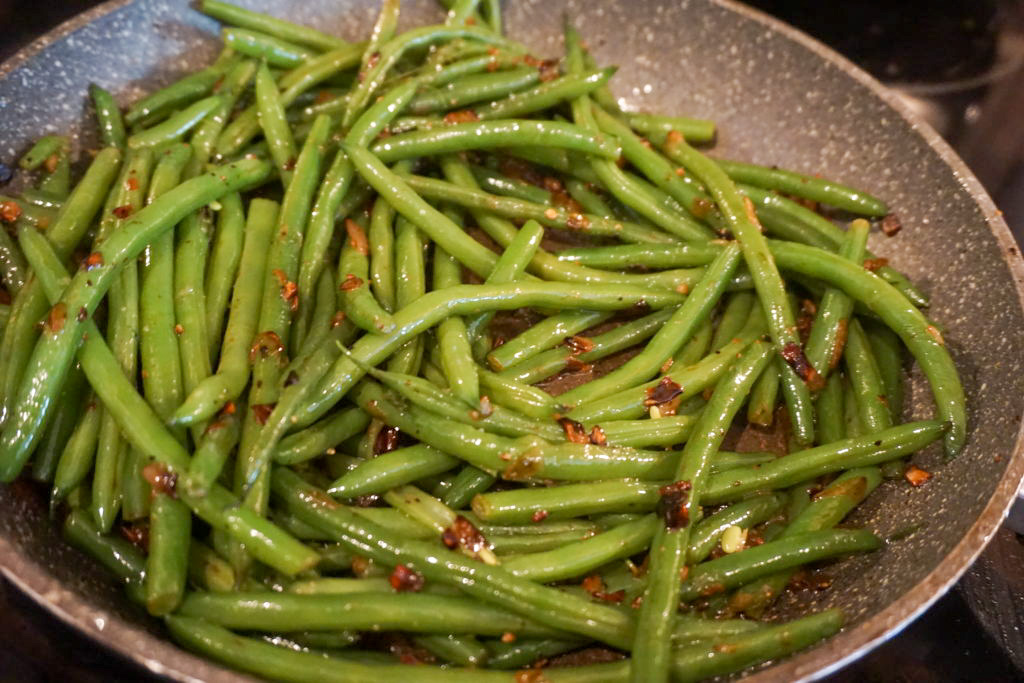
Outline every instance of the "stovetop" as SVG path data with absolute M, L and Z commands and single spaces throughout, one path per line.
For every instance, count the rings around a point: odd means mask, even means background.
M 831 683 L 963 681 L 1024 681 L 1024 539 L 1004 527 L 961 581 L 921 617 L 880 647 L 828 679 Z M 926 90 L 907 88 L 908 96 L 920 98 L 924 91 L 924 104 L 937 106 L 951 127 L 943 132 L 988 187 L 1020 241 L 1024 239 L 1024 166 L 1021 162 L 1024 113 L 1024 68 L 1000 75 L 1001 81 L 951 98 L 941 92 L 930 99 Z M 0 578 L 0 633 L 4 633 L 4 647 L 0 648 L 0 681 L 88 683 L 115 680 L 156 680 L 151 675 L 70 628 Z M 100 0 L 67 0 L 29 3 L 25 0 L 0 0 L 0 61 L 65 19 L 98 4 Z M 753 3 L 777 13 L 815 34 L 815 25 L 798 14 L 808 3 L 758 0 Z M 992 47 L 971 23 L 959 25 L 982 50 Z M 999 12 L 1016 11 L 1019 20 L 1023 3 L 1017 0 L 977 4 L 996 5 Z M 934 12 L 972 4 L 928 1 L 927 6 Z M 980 69 L 967 55 L 961 65 L 945 66 L 962 76 L 956 69 Z M 1009 131 L 1014 137 L 987 135 L 986 130 Z M 921 67 L 915 60 L 903 73 L 918 73 Z M 870 55 L 865 65 L 880 64 L 884 72 L 885 63 Z M 818 34 L 826 40 L 830 37 L 824 28 Z M 1000 122 L 1019 123 L 1001 127 Z

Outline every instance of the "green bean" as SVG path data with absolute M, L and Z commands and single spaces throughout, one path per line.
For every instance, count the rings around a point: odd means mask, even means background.
M 537 204 L 552 204 L 552 193 L 547 190 L 524 181 L 503 175 L 489 168 L 481 166 L 470 166 L 474 178 L 481 187 L 493 194 L 518 198 Z
M 257 71 L 255 81 L 256 102 L 260 123 L 272 157 L 285 186 L 289 186 L 293 173 L 293 169 L 298 153 L 290 128 L 285 117 L 284 104 L 268 67 L 264 62 Z
M 148 551 L 145 582 L 147 611 L 156 616 L 162 616 L 175 610 L 183 597 L 187 580 L 191 533 L 191 512 L 184 504 L 165 493 L 157 493 L 153 498 L 151 505 Z
M 946 454 L 955 455 L 960 451 L 966 438 L 966 418 L 963 388 L 941 336 L 934 326 L 903 296 L 891 285 L 878 276 L 860 266 L 825 251 L 802 245 L 771 242 L 772 253 L 782 269 L 813 277 L 840 288 L 855 300 L 863 303 L 900 337 L 920 365 L 932 388 L 939 419 L 950 422 L 950 428 L 945 437 Z
M 248 382 L 250 373 L 249 364 L 250 346 L 257 330 L 260 303 L 264 282 L 268 279 L 266 266 L 268 249 L 277 223 L 278 205 L 268 200 L 258 198 L 250 202 L 241 262 L 232 293 L 230 310 L 222 344 L 217 372 L 201 380 L 169 419 L 172 424 L 195 425 L 211 417 L 222 407 L 239 396 Z
M 350 219 L 346 219 L 345 225 L 348 237 L 342 247 L 338 268 L 337 279 L 340 284 L 337 301 L 338 310 L 344 311 L 347 319 L 360 328 L 371 333 L 378 332 L 388 333 L 395 327 L 392 317 L 377 301 L 370 290 L 370 284 L 368 250 L 368 238 L 359 225 Z
M 260 31 L 274 37 L 323 50 L 328 50 L 347 45 L 342 39 L 328 35 L 314 29 L 256 12 L 219 0 L 203 0 L 200 6 L 202 12 L 231 25 Z
M 426 291 L 425 252 L 427 244 L 425 237 L 412 223 L 403 218 L 399 218 L 396 225 L 395 248 L 396 286 L 396 307 L 400 310 L 420 299 Z M 417 336 L 404 343 L 389 359 L 387 367 L 389 371 L 418 375 L 423 353 L 423 336 Z
M 680 386 L 681 392 L 678 398 L 682 401 L 698 395 L 706 388 L 714 385 L 733 363 L 738 355 L 762 332 L 761 323 L 748 326 L 751 330 L 732 342 L 713 352 L 696 364 L 673 369 L 665 375 L 669 381 Z M 570 415 L 573 419 L 587 424 L 610 419 L 636 419 L 648 412 L 648 392 L 659 384 L 662 378 L 611 395 L 597 401 L 582 403 L 571 410 Z
M 814 441 L 814 425 L 811 413 L 810 384 L 817 388 L 822 379 L 812 367 L 804 376 L 798 376 L 792 365 L 807 365 L 802 345 L 796 333 L 795 319 L 786 297 L 783 283 L 749 201 L 745 202 L 729 178 L 709 159 L 688 145 L 681 135 L 670 135 L 665 146 L 666 154 L 689 169 L 706 184 L 727 225 L 743 248 L 744 258 L 750 272 L 767 320 L 770 335 L 785 363 L 777 361 L 782 389 L 797 442 L 805 445 Z
M 537 252 L 544 235 L 543 227 L 535 221 L 528 220 L 501 254 L 493 269 L 485 280 L 485 284 L 503 284 L 517 281 L 523 278 L 526 268 Z M 480 313 L 470 318 L 466 324 L 466 334 L 469 341 L 476 344 L 482 351 L 476 355 L 483 356 L 492 344 L 487 329 L 494 315 L 494 311 Z M 451 284 L 461 284 L 461 282 L 454 282 Z M 476 373 L 475 366 L 472 371 Z
M 716 130 L 715 122 L 709 120 L 686 117 L 674 117 L 640 113 L 631 113 L 626 115 L 630 126 L 637 131 L 644 134 L 655 144 L 660 145 L 671 131 L 676 131 L 683 135 L 686 140 L 695 143 L 711 142 L 715 138 Z
M 195 617 L 230 628 L 265 631 L 382 630 L 400 628 L 405 631 L 420 633 L 460 633 L 490 635 L 500 635 L 507 632 L 520 633 L 526 636 L 552 636 L 560 633 L 501 609 L 485 605 L 467 598 L 413 593 L 358 593 L 305 595 L 284 593 L 274 594 L 261 592 L 228 594 L 194 593 L 187 595 L 179 611 L 182 616 Z
M 692 180 L 679 172 L 667 159 L 632 132 L 629 126 L 599 107 L 592 107 L 591 110 L 595 121 L 601 130 L 616 137 L 622 145 L 625 158 L 631 163 L 653 184 L 678 202 L 689 215 L 706 221 L 716 228 L 722 228 L 722 220 L 706 196 L 697 188 Z
M 412 641 L 417 645 L 426 649 L 436 657 L 445 662 L 465 667 L 483 666 L 486 662 L 488 654 L 486 649 L 474 636 L 449 634 L 447 635 L 426 635 L 415 637 Z
M 710 464 L 725 434 L 755 381 L 769 362 L 771 349 L 756 341 L 719 382 L 706 408 L 701 414 L 694 431 L 694 437 L 687 441 L 672 479 L 678 487 L 674 500 L 664 488 L 659 493 L 664 509 L 662 523 L 656 529 L 649 556 L 648 581 L 637 622 L 630 677 L 634 680 L 667 680 L 670 645 L 668 637 L 678 608 L 680 589 L 679 575 L 686 563 L 692 527 L 700 518 L 705 485 L 710 477 Z
M 563 394 L 560 399 L 568 405 L 576 405 L 584 396 L 589 400 L 599 399 L 647 380 L 693 335 L 697 326 L 709 316 L 742 258 L 739 245 L 733 244 L 724 248 L 707 271 L 704 277 L 689 295 L 684 303 L 652 338 L 643 350 L 620 367 L 602 377 Z
M 663 416 L 655 420 L 650 419 L 632 420 L 619 420 L 606 422 L 600 426 L 609 445 L 616 446 L 640 448 L 656 446 L 673 446 L 683 442 L 692 432 L 696 419 L 694 415 Z
M 502 562 L 502 567 L 516 576 L 539 582 L 553 582 L 580 576 L 613 560 L 631 556 L 647 548 L 658 524 L 654 515 L 647 515 L 634 522 L 630 522 L 583 540 L 556 549 L 519 556 Z
M 83 408 L 88 401 L 83 401 L 88 395 L 88 387 L 80 367 L 74 366 L 58 398 L 58 405 L 51 421 L 46 427 L 46 431 L 33 458 L 32 478 L 38 481 L 49 483 L 53 481 L 63 451 L 84 413 Z
M 145 572 L 146 562 L 140 551 L 128 541 L 122 538 L 103 534 L 96 528 L 87 512 L 73 509 L 64 521 L 63 532 L 66 539 L 98 560 L 122 582 L 127 585 L 141 585 Z
M 384 309 L 390 313 L 394 311 L 395 306 L 394 251 L 394 233 L 393 229 L 394 211 L 385 199 L 377 199 L 373 205 L 367 237 L 370 250 L 370 276 L 373 294 Z M 435 262 L 439 257 L 435 252 Z
M 202 589 L 214 592 L 230 592 L 235 590 L 235 575 L 233 569 L 208 546 L 196 540 L 192 540 L 189 551 L 188 566 L 188 575 L 191 582 Z
M 121 518 L 127 521 L 134 521 L 149 517 L 152 488 L 142 472 L 148 463 L 147 457 L 134 447 L 130 447 L 126 452 L 122 462 L 122 470 L 121 479 L 122 487 Z
M 225 44 L 246 55 L 252 57 L 264 59 L 272 66 L 288 68 L 296 68 L 313 57 L 318 53 L 299 45 L 283 40 L 262 32 L 238 28 L 230 28 L 224 27 L 221 32 L 221 36 Z
M 193 454 L 189 467 L 190 486 L 197 495 L 204 495 L 220 476 L 226 462 L 240 437 L 241 420 L 238 415 L 228 413 L 219 416 L 205 428 Z
M 491 669 L 510 670 L 530 667 L 534 662 L 577 649 L 583 644 L 578 640 L 566 640 L 548 639 L 540 640 L 518 639 L 507 644 L 499 640 L 486 642 L 490 655 L 487 661 L 487 667 Z
M 881 476 L 877 467 L 849 470 L 816 496 L 802 511 L 791 517 L 791 523 L 779 538 L 831 528 L 842 521 L 845 516 L 881 483 Z M 729 608 L 733 611 L 741 611 L 757 619 L 787 585 L 792 575 L 788 570 L 759 579 L 741 587 L 730 597 Z
M 508 42 L 484 29 L 465 26 L 444 26 L 434 25 L 413 29 L 393 38 L 382 45 L 377 59 L 373 66 L 362 71 L 363 76 L 349 95 L 349 103 L 341 122 L 343 127 L 349 127 L 361 113 L 383 82 L 387 74 L 407 50 L 431 45 L 439 41 L 463 38 L 493 44 L 507 44 Z
M 317 424 L 290 435 L 281 441 L 274 456 L 275 463 L 284 464 L 295 464 L 309 460 L 320 455 L 349 438 L 363 432 L 371 419 L 364 411 L 358 408 L 350 408 L 338 412 Z M 375 463 L 376 459 L 366 462 Z
M 221 208 L 218 213 L 216 234 L 212 246 L 205 281 L 206 326 L 211 358 L 218 352 L 219 341 L 223 338 L 225 316 L 240 263 L 244 245 L 246 217 L 244 207 L 239 193 L 230 193 L 220 200 Z
M 47 135 L 38 139 L 29 150 L 23 155 L 19 161 L 19 167 L 25 170 L 34 170 L 40 167 L 49 159 L 53 156 L 67 152 L 68 142 L 66 137 L 54 135 Z
M 7 290 L 10 294 L 16 296 L 24 285 L 27 278 L 27 267 L 23 256 L 6 230 L 0 230 L 0 275 Z
M 885 390 L 877 363 L 868 338 L 858 320 L 852 319 L 849 325 L 846 347 L 843 355 L 846 365 L 848 379 L 855 396 L 860 422 L 867 433 L 882 431 L 892 426 L 892 419 L 885 397 Z
M 773 421 L 780 380 L 778 369 L 773 366 L 766 369 L 758 379 L 751 393 L 748 405 L 747 419 L 749 423 L 763 427 L 770 427 Z
M 382 454 L 357 466 L 335 481 L 328 490 L 333 496 L 348 498 L 369 494 L 382 493 L 390 488 L 413 482 L 423 477 L 450 471 L 459 461 L 431 447 L 420 444 Z
M 37 335 L 36 325 L 47 311 L 47 299 L 40 286 L 30 281 L 15 297 L 0 347 L 0 377 L 4 378 L 0 397 L 3 409 L 0 415 L 5 423 L 11 419 L 17 393 L 31 356 Z M 122 154 L 115 148 L 105 148 L 94 159 L 88 170 L 47 231 L 47 236 L 62 260 L 68 256 L 84 235 L 98 211 L 120 167 Z
M 705 496 L 705 503 L 714 504 L 735 500 L 748 492 L 790 486 L 813 477 L 849 468 L 876 465 L 915 452 L 941 437 L 948 428 L 944 423 L 933 421 L 919 421 L 897 426 L 884 431 L 795 452 L 754 468 L 738 468 L 712 475 Z
M 497 477 L 472 465 L 467 465 L 462 468 L 449 489 L 444 495 L 443 502 L 451 508 L 456 509 L 464 509 L 476 495 L 487 490 L 497 481 Z
M 555 314 L 536 324 L 487 354 L 487 363 L 497 372 L 501 372 L 531 358 L 537 354 L 563 342 L 567 338 L 572 337 L 607 320 L 611 316 L 605 311 L 571 310 L 561 313 Z
M 605 85 L 617 70 L 617 66 L 601 69 L 595 69 L 584 73 L 567 75 L 541 83 L 528 90 L 512 94 L 501 100 L 497 100 L 475 108 L 476 115 L 482 120 L 518 117 L 544 110 L 564 102 L 589 93 Z
M 751 316 L 753 306 L 757 303 L 756 293 L 749 291 L 741 291 L 732 294 L 721 313 L 710 344 L 711 349 L 717 349 L 721 348 L 733 340 L 742 330 Z
M 181 358 L 174 329 L 176 322 L 174 313 L 173 264 L 174 234 L 170 230 L 145 248 L 145 256 L 142 261 L 140 287 L 140 310 L 139 351 L 143 392 L 156 413 L 163 419 L 167 419 L 181 401 L 182 391 Z M 178 184 L 184 167 L 193 153 L 190 145 L 176 145 L 161 154 L 153 173 L 146 203 L 151 203 L 158 197 Z
M 465 322 L 462 317 L 448 317 L 437 326 L 437 346 L 447 386 L 451 389 L 453 395 L 464 403 L 471 406 L 479 404 L 480 396 L 479 381 Z M 433 260 L 433 288 L 437 290 L 456 285 L 462 284 L 461 269 L 456 260 L 439 246 L 435 246 Z
M 198 384 L 212 374 L 209 350 L 210 345 L 207 324 L 204 281 L 213 219 L 210 209 L 205 208 L 186 217 L 180 224 L 177 231 L 177 243 L 174 255 L 174 307 L 176 324 L 174 330 L 177 336 L 182 370 L 183 391 L 187 394 L 192 392 Z
M 288 587 L 287 592 L 306 595 L 315 594 L 343 594 L 372 592 L 377 593 L 389 593 L 393 590 L 388 579 L 380 577 L 378 578 L 324 578 L 293 582 Z
M 196 126 L 222 103 L 222 96 L 214 95 L 198 101 L 181 111 L 172 115 L 165 121 L 142 132 L 133 134 L 127 139 L 126 143 L 129 148 L 136 149 L 148 147 L 155 147 L 169 143 L 179 139 Z
M 53 479 L 51 494 L 51 509 L 84 481 L 92 469 L 94 460 L 102 413 L 93 395 L 90 399 L 86 401 L 84 409 L 61 453 Z
M 317 57 L 311 59 L 283 76 L 277 86 L 280 91 L 280 103 L 287 109 L 299 96 L 319 83 L 357 65 L 363 50 L 364 44 L 354 44 L 337 47 Z M 216 142 L 216 152 L 223 157 L 228 157 L 239 153 L 261 130 L 257 107 L 252 105 L 240 113 L 224 129 Z
M 661 310 L 632 321 L 624 323 L 602 334 L 588 338 L 592 348 L 579 354 L 567 346 L 549 350 L 539 354 L 499 373 L 517 381 L 530 383 L 538 381 L 562 370 L 575 358 L 578 362 L 589 363 L 604 358 L 643 341 L 655 333 L 671 317 L 673 310 Z
M 615 143 L 604 138 L 596 137 L 579 127 L 571 124 L 554 121 L 537 121 L 526 119 L 497 119 L 493 120 L 453 124 L 437 130 L 419 130 L 398 134 L 377 142 L 371 149 L 384 163 L 428 155 L 507 146 L 529 140 L 528 144 L 547 145 L 575 150 L 601 158 L 612 160 L 618 157 L 620 150 Z
M 419 115 L 451 110 L 484 101 L 491 101 L 534 85 L 540 81 L 540 72 L 534 67 L 520 67 L 509 70 L 466 76 L 442 88 L 419 93 L 409 104 L 408 112 Z
M 816 399 L 816 418 L 819 434 L 819 446 L 846 438 L 844 419 L 843 399 L 844 395 L 843 380 L 839 373 L 834 373 L 829 376 L 825 387 Z
M 93 83 L 89 87 L 89 93 L 95 109 L 101 142 L 104 146 L 109 146 L 123 149 L 126 143 L 126 135 L 124 123 L 119 107 L 111 94 L 97 84 Z
M 758 496 L 733 504 L 700 521 L 695 527 L 691 535 L 690 544 L 686 560 L 688 564 L 694 565 L 706 559 L 727 529 L 732 526 L 739 526 L 748 529 L 773 517 L 780 511 L 786 498 L 784 494 L 775 493 Z
M 502 607 L 528 618 L 535 618 L 547 626 L 581 633 L 619 647 L 628 643 L 629 618 L 616 610 L 517 578 L 501 568 L 463 559 L 455 553 L 438 549 L 435 544 L 422 541 L 404 541 L 398 546 L 387 539 L 387 533 L 375 524 L 358 518 L 343 507 L 316 507 L 313 496 L 325 495 L 290 472 L 278 469 L 272 478 L 274 492 L 290 510 L 309 523 L 330 531 L 331 535 L 362 554 L 392 564 L 403 563 L 421 573 L 427 580 L 460 587 L 466 594 L 480 598 L 484 603 Z
M 564 547 L 594 536 L 595 532 L 591 530 L 573 530 L 575 531 L 555 532 L 544 534 L 536 534 L 530 533 L 518 535 L 503 535 L 492 538 L 488 536 L 491 548 L 501 557 L 502 564 L 507 557 L 520 557 L 524 554 L 534 554 Z
M 658 490 L 661 484 L 629 479 L 614 480 L 610 479 L 594 482 L 565 484 L 557 486 L 511 490 L 479 494 L 472 500 L 472 510 L 484 521 L 494 523 L 527 523 L 538 511 L 546 511 L 549 519 L 562 519 L 605 512 L 647 512 L 653 509 L 658 499 Z
M 768 190 L 774 190 L 798 197 L 822 203 L 857 214 L 875 217 L 883 216 L 889 212 L 884 202 L 867 193 L 842 184 L 817 177 L 783 169 L 774 166 L 768 167 L 735 161 L 717 160 L 718 165 L 736 182 L 741 182 Z
M 846 341 L 848 327 L 853 310 L 853 301 L 840 289 L 832 287 L 826 289 L 819 303 L 818 310 L 807 341 L 806 348 L 807 360 L 824 376 L 839 363 Z M 854 263 L 862 263 L 870 226 L 863 219 L 853 222 L 840 249 L 840 255 Z
M 636 267 L 659 269 L 667 268 L 703 266 L 710 264 L 721 251 L 721 245 L 713 242 L 671 245 L 667 244 L 632 244 L 596 247 L 581 247 L 565 249 L 557 252 L 558 259 L 591 267 L 614 269 Z
M 850 382 L 848 381 L 843 384 L 843 403 L 844 429 L 847 437 L 852 438 L 864 435 L 865 429 L 861 421 L 859 408 L 856 393 Z
M 903 347 L 897 335 L 888 328 L 878 325 L 869 325 L 865 330 L 868 334 L 869 341 L 880 373 L 885 392 L 886 402 L 890 415 L 893 421 L 899 420 L 903 412 L 904 393 L 903 378 Z
M 15 395 L 20 410 L 6 426 L 0 441 L 0 480 L 9 481 L 18 473 L 37 442 L 39 427 L 46 419 L 55 395 L 66 376 L 82 327 L 112 283 L 123 263 L 136 257 L 146 245 L 190 212 L 227 192 L 262 181 L 270 170 L 266 163 L 254 160 L 245 160 L 221 167 L 211 173 L 186 182 L 161 196 L 126 221 L 125 226 L 99 246 L 94 260 L 100 263 L 75 275 L 59 303 L 69 312 L 85 310 L 86 316 L 68 314 L 63 327 L 42 336 L 31 356 L 25 374 L 26 380 Z
M 218 81 L 237 61 L 230 51 L 224 50 L 213 65 L 187 75 L 175 82 L 137 101 L 125 112 L 124 121 L 126 125 L 131 126 L 153 120 L 169 111 L 179 109 L 207 95 Z
M 877 550 L 882 544 L 877 536 L 867 530 L 820 530 L 796 534 L 696 565 L 683 583 L 679 593 L 682 601 L 690 601 L 704 595 L 729 589 L 763 575 L 844 554 Z

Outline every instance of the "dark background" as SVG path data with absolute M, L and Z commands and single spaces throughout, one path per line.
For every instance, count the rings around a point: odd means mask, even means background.
M 958 150 L 1002 208 L 1019 241 L 1024 237 L 1024 75 L 1015 50 L 1024 22 L 1024 2 L 988 0 L 967 3 L 961 0 L 829 2 L 809 0 L 753 0 L 749 3 L 773 13 L 824 40 L 906 95 L 912 105 Z M 1019 536 L 1004 528 L 961 582 L 904 632 L 830 679 L 834 683 L 885 681 L 1024 681 L 1024 546 Z M 0 630 L 5 644 L 0 649 L 0 681 L 92 683 L 102 681 L 147 679 L 147 674 L 69 628 L 0 579 Z M 61 22 L 100 3 L 96 0 L 0 0 L 0 61 Z

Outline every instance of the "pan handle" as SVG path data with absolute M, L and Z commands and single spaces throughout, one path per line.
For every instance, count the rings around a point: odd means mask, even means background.
M 1024 535 L 1024 484 L 1023 482 L 1012 505 L 1005 521 L 1006 526 L 1018 534 Z

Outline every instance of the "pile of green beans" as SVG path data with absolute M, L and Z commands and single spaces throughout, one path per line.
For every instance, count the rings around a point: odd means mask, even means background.
M 841 629 L 844 615 L 831 609 L 785 623 L 760 621 L 801 566 L 881 548 L 880 538 L 847 517 L 876 489 L 923 484 L 929 475 L 906 460 L 937 441 L 955 456 L 966 439 L 965 395 L 941 333 L 921 309 L 928 301 L 899 271 L 865 251 L 868 234 L 889 208 L 867 192 L 798 172 L 714 159 L 695 147 L 715 140 L 711 120 L 622 112 L 607 86 L 616 68 L 600 68 L 569 25 L 563 61 L 541 60 L 503 34 L 496 0 L 448 0 L 442 23 L 397 31 L 399 0 L 385 0 L 369 40 L 358 44 L 217 0 L 201 0 L 199 10 L 223 22 L 224 49 L 214 63 L 121 110 L 112 93 L 90 86 L 100 146 L 74 185 L 69 140 L 48 134 L 21 157 L 22 192 L 0 199 L 0 280 L 12 303 L 0 306 L 0 481 L 28 476 L 45 485 L 68 541 L 101 562 L 180 644 L 240 670 L 284 681 L 383 681 L 405 675 L 428 681 L 690 681 L 731 674 L 811 645 Z M 904 367 L 911 356 L 933 388 L 935 420 L 903 421 Z M 514 674 L 568 652 L 599 648 L 601 663 Z M 736 452 L 747 432 L 778 435 L 776 452 Z M 883 481 L 907 466 L 907 482 Z

